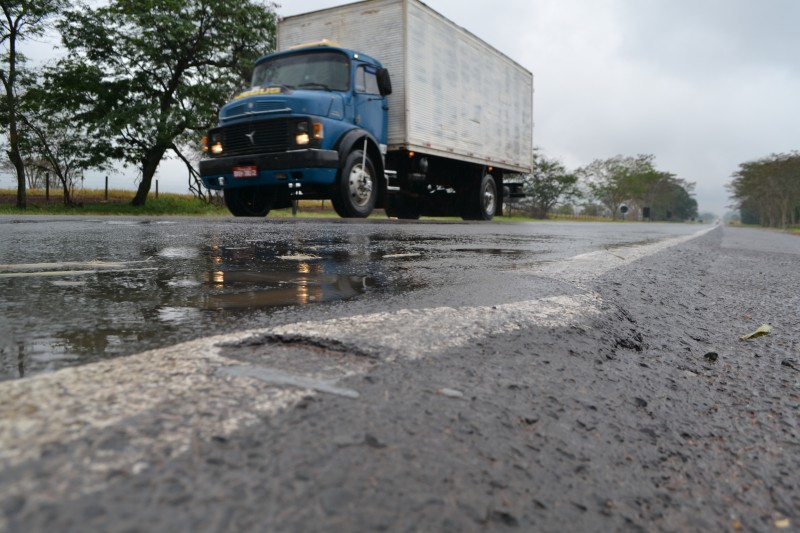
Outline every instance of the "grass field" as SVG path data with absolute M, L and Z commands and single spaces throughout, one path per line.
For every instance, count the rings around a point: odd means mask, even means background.
M 48 201 L 44 190 L 33 189 L 27 191 L 27 210 L 16 209 L 16 189 L 0 189 L 0 214 L 83 215 L 156 216 L 164 215 L 181 216 L 211 216 L 228 217 L 232 216 L 222 202 L 210 204 L 187 194 L 159 193 L 158 198 L 152 192 L 145 206 L 135 207 L 129 205 L 136 192 L 125 190 L 109 190 L 107 196 L 104 190 L 83 190 L 75 194 L 73 199 L 75 206 L 64 206 L 60 191 L 51 191 Z M 311 201 L 300 201 L 297 217 L 337 217 L 329 202 Z M 291 209 L 284 209 L 271 211 L 269 217 L 292 217 Z
M 27 194 L 27 210 L 16 209 L 16 189 L 0 189 L 0 215 L 96 215 L 119 216 L 188 216 L 233 217 L 221 201 L 210 204 L 187 194 L 160 193 L 156 199 L 154 192 L 150 194 L 145 206 L 135 207 L 129 205 L 136 192 L 128 190 L 109 190 L 107 196 L 104 190 L 83 189 L 75 193 L 73 199 L 75 205 L 67 207 L 63 205 L 63 199 L 59 190 L 51 190 L 48 201 L 44 189 L 28 189 Z M 299 201 L 297 218 L 338 218 L 329 201 Z M 610 222 L 611 218 L 553 214 L 547 220 L 554 221 L 581 221 Z M 542 221 L 523 216 L 518 211 L 511 216 L 496 216 L 495 221 L 522 222 Z M 291 209 L 272 210 L 268 216 L 272 218 L 293 217 Z M 386 218 L 383 210 L 376 210 L 369 218 Z M 447 220 L 442 217 L 422 217 L 431 220 Z M 800 227 L 789 231 L 800 234 Z
M 51 190 L 49 202 L 45 197 L 45 190 L 29 189 L 27 193 L 27 209 L 23 210 L 15 208 L 16 196 L 16 189 L 0 189 L 0 214 L 38 215 L 87 215 L 130 216 L 206 216 L 233 217 L 221 202 L 209 204 L 188 194 L 160 193 L 157 199 L 152 192 L 144 207 L 134 207 L 129 205 L 136 192 L 125 190 L 109 190 L 107 197 L 104 190 L 83 190 L 75 194 L 73 200 L 76 205 L 65 207 L 60 192 Z M 329 201 L 299 201 L 297 218 L 338 218 Z M 269 218 L 293 217 L 291 209 L 280 209 L 269 212 Z M 520 216 L 507 217 L 503 216 L 495 219 L 506 221 L 529 221 L 530 219 Z M 376 210 L 369 218 L 387 218 L 382 210 Z M 444 220 L 441 216 L 430 220 Z

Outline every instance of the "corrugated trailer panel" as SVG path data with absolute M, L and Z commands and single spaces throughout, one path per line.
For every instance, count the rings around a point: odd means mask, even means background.
M 525 172 L 529 171 L 532 145 L 532 75 L 522 67 L 472 34 L 448 20 L 417 0 L 368 0 L 357 3 L 287 18 L 279 24 L 278 45 L 281 50 L 304 43 L 328 39 L 344 47 L 363 52 L 381 61 L 391 74 L 394 91 L 389 98 L 389 149 L 405 147 L 422 152 Z
M 523 68 L 470 33 L 419 2 L 408 1 L 406 92 L 408 121 L 407 142 L 414 147 L 427 147 L 443 155 L 456 155 L 470 160 L 522 171 L 529 171 L 532 142 L 532 75 Z

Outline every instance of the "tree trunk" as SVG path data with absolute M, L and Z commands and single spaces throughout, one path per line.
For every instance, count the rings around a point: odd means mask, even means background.
M 146 202 L 151 186 L 154 175 L 167 149 L 165 146 L 153 146 L 145 155 L 143 159 L 142 172 L 142 180 L 139 186 L 136 194 L 131 203 L 134 206 L 144 206 Z
M 15 108 L 9 111 L 9 146 L 8 155 L 11 162 L 15 168 L 17 177 L 17 194 L 16 207 L 20 209 L 26 209 L 27 205 L 27 195 L 25 171 L 25 167 L 20 153 L 19 144 L 19 136 L 17 127 L 16 112 Z M 14 98 L 8 98 L 10 108 L 15 105 Z
M 17 196 L 16 207 L 24 210 L 27 206 L 26 184 L 24 163 L 21 157 L 17 116 L 17 100 L 15 92 L 16 74 L 16 29 L 12 29 L 9 39 L 8 63 L 9 67 L 8 77 L 0 70 L 1 75 L 6 92 L 6 99 L 9 133 L 9 143 L 8 156 L 16 171 L 17 179 Z
M 9 152 L 9 157 L 16 170 L 17 178 L 17 192 L 16 207 L 20 209 L 26 209 L 27 203 L 26 181 L 24 164 L 18 150 L 18 142 L 16 138 L 16 132 L 14 131 L 10 137 L 11 150 Z
M 63 196 L 63 203 L 65 207 L 70 207 L 72 204 L 72 199 L 70 194 L 70 190 L 67 178 L 60 175 L 59 174 L 59 178 L 62 184 Z

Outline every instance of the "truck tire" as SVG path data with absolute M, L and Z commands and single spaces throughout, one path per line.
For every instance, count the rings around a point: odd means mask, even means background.
M 275 199 L 275 195 L 273 191 L 264 187 L 239 187 L 224 190 L 224 197 L 225 205 L 234 216 L 239 217 L 265 217 L 272 208 Z
M 373 164 L 368 155 L 365 159 L 363 150 L 354 150 L 349 154 L 332 190 L 331 200 L 335 210 L 341 218 L 365 218 L 371 214 L 377 201 L 378 191 L 378 182 Z
M 463 220 L 482 220 L 487 221 L 492 220 L 497 208 L 498 202 L 498 195 L 496 182 L 491 175 L 487 174 L 480 179 L 476 186 L 467 191 L 462 200 L 461 212 Z

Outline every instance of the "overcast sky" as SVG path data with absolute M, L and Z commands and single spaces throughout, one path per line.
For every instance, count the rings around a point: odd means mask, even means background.
M 800 0 L 454 0 L 426 0 L 427 5 L 494 46 L 534 73 L 534 143 L 549 157 L 559 159 L 571 169 L 617 155 L 655 154 L 658 168 L 695 183 L 700 210 L 722 214 L 730 202 L 725 186 L 740 163 L 778 152 L 800 150 Z M 285 0 L 277 12 L 285 16 L 346 4 L 347 0 Z

